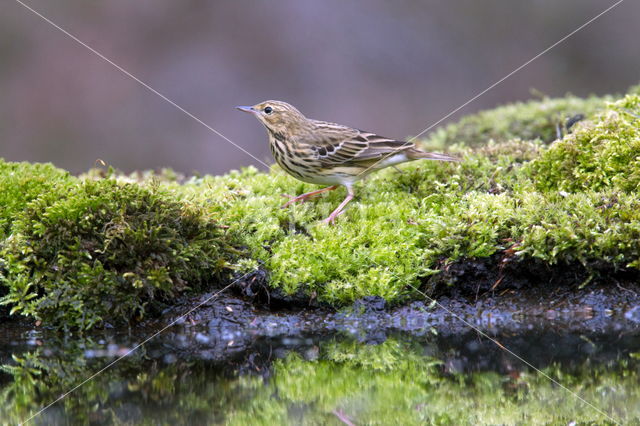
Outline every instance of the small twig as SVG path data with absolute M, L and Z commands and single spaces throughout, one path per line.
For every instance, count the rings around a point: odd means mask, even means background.
M 639 295 L 634 291 L 630 289 L 628 289 L 624 287 L 616 280 L 616 286 L 620 289 L 624 291 L 630 292 L 631 293 L 635 296 Z
M 503 281 L 504 277 L 504 276 L 501 272 L 501 275 L 492 286 L 490 289 L 490 291 L 494 291 L 499 284 Z

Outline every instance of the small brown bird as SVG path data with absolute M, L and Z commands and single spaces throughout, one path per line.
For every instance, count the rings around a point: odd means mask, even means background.
M 355 182 L 380 169 L 406 162 L 421 159 L 445 161 L 460 161 L 449 155 L 420 151 L 413 143 L 391 139 L 368 132 L 333 123 L 306 118 L 301 112 L 291 105 L 281 101 L 270 100 L 251 106 L 237 106 L 239 110 L 253 114 L 267 129 L 270 147 L 273 156 L 281 168 L 294 177 L 305 182 L 331 186 L 294 197 L 285 195 L 291 199 L 282 208 L 324 192 L 334 190 L 340 185 L 347 187 L 347 196 L 324 222 L 331 224 L 342 213 L 344 208 L 354 197 L 353 186 Z

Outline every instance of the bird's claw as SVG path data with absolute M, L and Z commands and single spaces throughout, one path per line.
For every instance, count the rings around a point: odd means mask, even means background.
M 328 225 L 333 225 L 335 222 L 335 217 L 329 216 L 329 217 L 323 220 L 322 221 L 323 224 Z
M 323 220 L 322 223 L 328 225 L 334 225 L 335 223 L 336 218 L 344 213 L 344 210 L 340 210 L 342 211 L 331 213 L 330 216 Z

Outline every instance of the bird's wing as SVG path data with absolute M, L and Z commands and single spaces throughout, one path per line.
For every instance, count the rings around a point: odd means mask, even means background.
M 367 163 L 382 159 L 396 152 L 403 151 L 414 147 L 413 143 L 395 140 L 380 136 L 376 134 L 331 123 L 317 122 L 317 126 L 314 132 L 311 148 L 325 167 L 358 163 Z

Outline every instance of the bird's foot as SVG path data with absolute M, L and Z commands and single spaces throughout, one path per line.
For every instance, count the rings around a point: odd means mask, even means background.
M 324 188 L 314 191 L 302 194 L 298 196 L 293 196 L 286 194 L 282 194 L 282 196 L 291 199 L 281 207 L 283 209 L 288 207 L 293 204 L 297 202 L 303 202 L 307 199 L 313 197 L 322 193 L 336 189 L 338 185 L 334 185 L 329 187 Z
M 284 209 L 298 202 L 305 202 L 312 195 L 304 194 L 303 194 L 299 196 L 294 196 L 287 194 L 281 194 L 284 198 L 289 198 L 289 201 L 282 205 L 280 209 Z
M 335 224 L 335 220 L 336 220 L 338 216 L 342 215 L 344 212 L 344 210 L 340 211 L 339 211 L 331 213 L 330 216 L 323 220 L 322 223 L 327 225 L 331 225 Z
M 348 186 L 348 195 L 343 201 L 323 222 L 325 224 L 330 225 L 335 223 L 335 219 L 344 212 L 345 207 L 354 197 L 352 189 Z
M 322 221 L 323 224 L 328 225 L 333 225 L 335 222 L 336 216 L 330 215 L 330 216 Z

